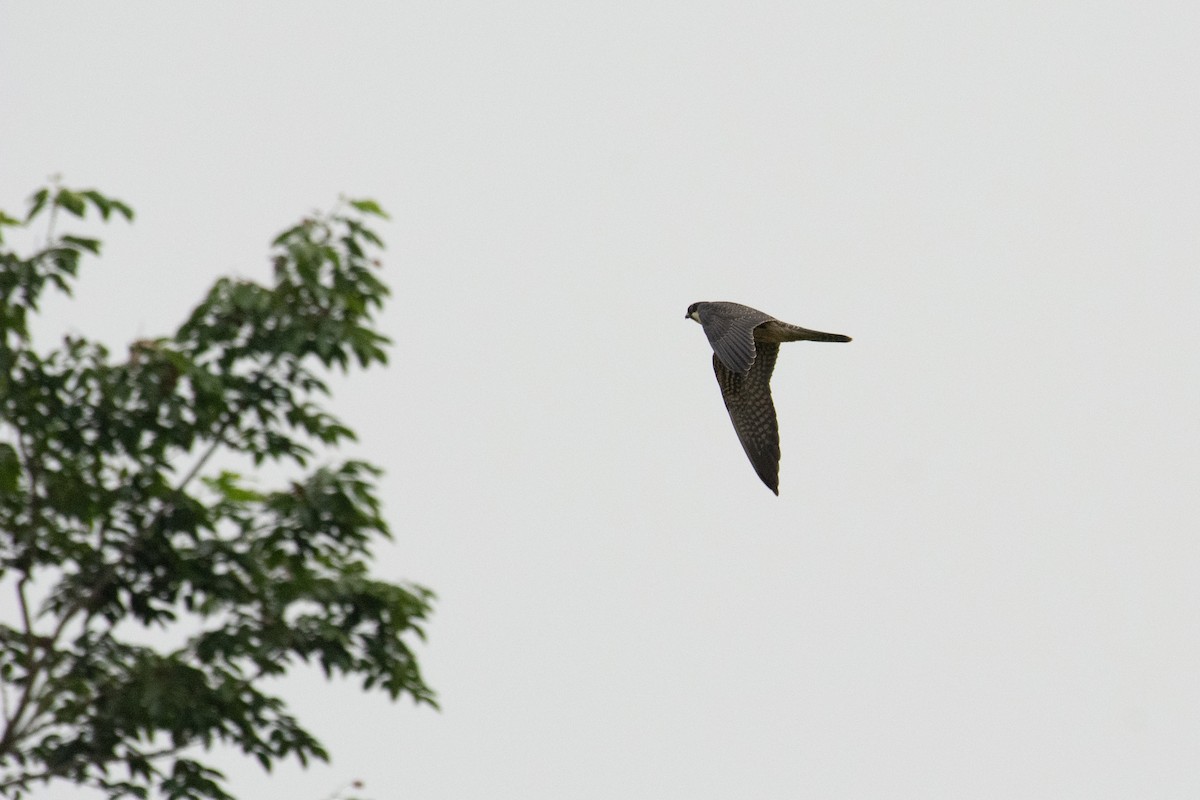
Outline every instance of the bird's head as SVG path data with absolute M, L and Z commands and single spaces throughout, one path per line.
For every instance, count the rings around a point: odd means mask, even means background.
M 689 318 L 697 322 L 700 322 L 699 315 L 699 308 L 703 303 L 697 302 L 698 303 L 693 303 L 689 306 L 685 315 L 685 318 Z

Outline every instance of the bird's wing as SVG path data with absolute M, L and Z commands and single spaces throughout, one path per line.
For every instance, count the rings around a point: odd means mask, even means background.
M 779 343 L 759 342 L 756 357 L 745 376 L 731 371 L 714 352 L 713 361 L 714 370 L 729 414 L 738 437 L 749 460 L 762 481 L 777 495 L 780 452 L 777 418 L 770 391 L 769 382 L 777 359 Z
M 735 303 L 715 302 L 705 304 L 699 315 L 701 324 L 715 353 L 729 370 L 740 375 L 747 373 L 755 359 L 756 349 L 753 332 L 755 327 L 774 318 L 755 309 Z

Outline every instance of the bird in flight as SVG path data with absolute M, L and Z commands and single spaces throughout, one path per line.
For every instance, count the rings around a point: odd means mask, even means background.
M 753 308 L 730 302 L 698 302 L 690 305 L 685 316 L 700 323 L 714 351 L 713 366 L 723 398 L 735 430 L 744 450 L 760 479 L 777 495 L 780 450 L 777 420 L 769 385 L 781 342 L 793 341 L 850 342 L 851 337 L 811 330 L 786 323 Z

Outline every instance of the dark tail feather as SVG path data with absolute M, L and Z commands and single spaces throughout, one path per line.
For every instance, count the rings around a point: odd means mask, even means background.
M 796 339 L 801 340 L 829 342 L 848 342 L 852 341 L 851 337 L 839 334 L 820 332 L 796 327 L 793 329 L 795 333 L 800 334 Z

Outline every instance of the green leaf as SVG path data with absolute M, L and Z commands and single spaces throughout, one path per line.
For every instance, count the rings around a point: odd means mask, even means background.
M 30 199 L 30 207 L 26 215 L 26 222 L 32 220 L 44 207 L 49 197 L 49 188 L 42 188 L 36 192 Z
M 241 504 L 260 501 L 264 498 L 262 494 L 246 488 L 241 485 L 241 475 L 228 471 L 223 471 L 215 478 L 207 478 L 203 479 L 206 485 L 218 493 L 225 499 L 233 503 Z
M 19 480 L 21 469 L 20 460 L 16 451 L 12 446 L 6 443 L 0 443 L 0 495 L 9 496 L 16 494 L 18 490 Z
M 0 210 L 0 244 L 4 243 L 3 232 L 3 228 L 7 226 L 22 226 L 22 221 L 9 216 L 4 212 Z M 3 262 L 0 262 L 0 269 L 7 269 L 10 260 L 6 258 Z
M 101 244 L 100 240 L 69 235 L 63 235 L 61 239 L 64 243 L 71 244 L 95 254 L 99 254 Z
M 387 214 L 376 201 L 369 199 L 360 199 L 356 200 L 352 199 L 348 201 L 350 205 L 362 213 L 377 216 L 386 219 L 390 218 Z
M 84 199 L 80 194 L 61 187 L 57 193 L 54 200 L 55 204 L 77 217 L 83 217 L 86 210 L 86 205 Z
M 79 193 L 85 198 L 90 201 L 97 209 L 104 220 L 108 219 L 113 207 L 112 201 L 100 193 L 94 190 L 86 190 Z
M 129 221 L 133 221 L 135 216 L 134 212 L 131 207 L 120 201 L 109 197 L 113 209 L 117 211 Z

